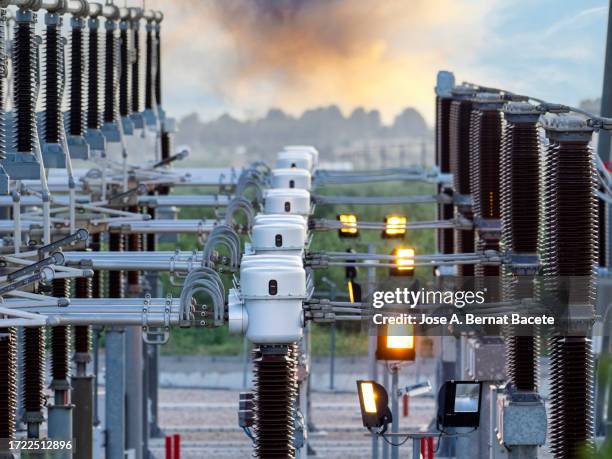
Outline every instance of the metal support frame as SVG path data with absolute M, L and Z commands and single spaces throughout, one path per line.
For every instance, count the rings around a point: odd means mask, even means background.
M 121 327 L 112 327 L 107 330 L 105 337 L 105 421 L 106 455 L 110 458 L 123 458 L 125 453 L 126 437 L 126 412 L 125 405 L 126 383 L 125 353 L 126 345 L 125 329 Z

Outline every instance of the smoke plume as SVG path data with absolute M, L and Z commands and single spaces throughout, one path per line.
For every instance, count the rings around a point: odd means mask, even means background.
M 380 109 L 387 120 L 407 105 L 415 106 L 430 116 L 436 70 L 448 66 L 450 54 L 445 51 L 445 44 L 451 49 L 464 42 L 474 42 L 480 35 L 477 25 L 482 15 L 482 8 L 473 2 L 450 0 L 204 0 L 179 0 L 171 3 L 161 0 L 149 0 L 146 6 L 162 8 L 166 13 L 164 41 L 171 79 L 183 81 L 183 87 L 193 87 L 212 94 L 227 106 L 240 108 L 246 114 L 260 112 L 274 105 L 295 112 L 311 106 L 337 103 L 346 111 L 358 106 Z M 461 16 L 461 28 L 458 34 L 455 23 Z

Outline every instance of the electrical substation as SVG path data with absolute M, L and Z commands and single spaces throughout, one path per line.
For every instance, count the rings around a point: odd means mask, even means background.
M 275 164 L 258 162 L 241 169 L 183 167 L 191 151 L 174 147 L 175 121 L 163 108 L 164 12 L 81 0 L 0 0 L 0 458 L 181 458 L 180 437 L 160 428 L 157 403 L 160 350 L 177 330 L 191 328 L 204 335 L 221 326 L 250 342 L 251 384 L 235 398 L 236 427 L 248 443 L 253 458 L 323 457 L 310 442 L 317 433 L 311 418 L 310 329 L 350 322 L 369 345 L 368 366 L 353 386 L 354 426 L 368 443 L 363 453 L 372 458 L 576 459 L 593 456 L 607 444 L 612 415 L 610 370 L 597 377 L 610 350 L 609 286 L 611 177 L 609 163 L 611 118 L 507 90 L 456 82 L 453 72 L 439 71 L 431 99 L 435 107 L 435 165 L 347 171 L 322 168 L 323 158 L 314 146 L 288 145 L 277 154 Z M 421 182 L 435 187 L 435 193 L 388 196 L 333 195 L 317 193 L 320 188 L 388 181 Z M 424 337 L 432 344 L 436 378 L 400 384 L 401 369 L 418 361 Z M 431 398 L 428 421 L 418 429 L 404 429 L 400 408 L 408 399 Z M 364 251 L 355 241 L 368 230 L 395 244 L 392 252 Z M 325 296 L 329 281 L 318 272 L 344 271 L 346 298 Z M 435 232 L 436 251 L 422 254 L 408 241 L 415 231 Z M 310 248 L 322 232 L 335 235 L 348 251 L 318 251 Z M 405 205 L 434 207 L 438 218 L 422 222 L 397 211 Z M 355 206 L 375 206 L 388 209 L 385 221 L 363 221 Z M 179 209 L 214 209 L 215 218 L 180 219 Z M 179 234 L 198 237 L 192 250 L 161 250 L 176 242 Z M 347 208 L 334 219 L 319 217 L 317 209 L 333 205 Z M 546 381 L 539 377 L 541 356 L 548 356 Z M 165 451 L 154 454 L 150 445 L 165 437 Z M 393 294 L 398 285 L 420 295 L 409 305 L 407 290 Z M 189 457 L 217 457 L 203 449 Z M 430 318 L 425 325 L 407 316 Z M 179 287 L 180 295 L 171 295 L 168 286 Z M 388 369 L 384 382 L 376 368 Z

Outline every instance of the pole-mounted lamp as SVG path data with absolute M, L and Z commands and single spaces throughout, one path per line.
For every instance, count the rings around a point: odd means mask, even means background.
M 406 233 L 406 229 L 407 217 L 405 216 L 392 214 L 385 217 L 385 228 L 382 233 L 382 237 L 385 239 L 399 238 L 403 238 Z
M 394 262 L 396 267 L 390 268 L 390 276 L 414 276 L 415 266 L 415 249 L 410 247 L 395 247 L 392 252 L 391 255 L 396 257 Z
M 415 360 L 415 342 L 414 329 L 412 325 L 384 325 L 383 329 L 379 331 L 377 338 L 376 358 L 379 360 L 398 361 L 411 361 Z
M 359 236 L 359 230 L 357 226 L 357 216 L 354 214 L 337 214 L 337 219 L 341 224 L 341 228 L 339 228 L 338 233 L 339 237 L 344 238 L 355 238 Z
M 359 400 L 363 424 L 368 430 L 381 429 L 376 432 L 382 435 L 386 430 L 388 425 L 392 420 L 392 415 L 388 405 L 389 400 L 387 392 L 383 386 L 371 380 L 358 380 L 357 384 Z
M 455 381 L 451 380 L 444 383 L 440 389 L 438 395 L 438 406 L 437 421 L 438 429 L 442 431 L 447 427 L 453 427 L 478 428 L 480 416 L 482 388 L 482 382 L 476 381 Z

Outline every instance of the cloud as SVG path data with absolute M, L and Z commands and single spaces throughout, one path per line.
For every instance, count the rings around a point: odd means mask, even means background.
M 407 105 L 416 106 L 431 120 L 436 71 L 448 65 L 453 55 L 453 46 L 465 44 L 470 51 L 482 38 L 483 31 L 480 25 L 486 11 L 485 2 L 439 0 L 434 2 L 423 0 L 252 0 L 194 1 L 180 0 L 170 5 L 162 1 L 149 0 L 148 6 L 159 7 L 166 12 L 164 33 L 166 81 L 179 82 L 184 90 L 216 92 L 221 103 L 239 115 L 262 112 L 274 105 L 294 113 L 315 105 L 338 103 L 346 112 L 357 106 L 380 109 L 385 119 L 389 120 Z
M 379 109 L 387 122 L 407 105 L 415 107 L 433 124 L 433 89 L 437 70 L 454 70 L 459 81 L 467 80 L 528 93 L 567 103 L 576 103 L 582 98 L 595 96 L 601 86 L 601 77 L 606 9 L 605 0 L 589 0 L 587 6 L 570 1 L 484 0 L 172 0 L 147 0 L 147 6 L 164 10 L 166 17 L 163 28 L 165 99 L 169 109 L 177 109 L 179 115 L 196 110 L 206 119 L 227 112 L 242 118 L 261 115 L 271 107 L 279 107 L 294 114 L 313 106 L 337 103 L 346 113 L 357 106 Z

